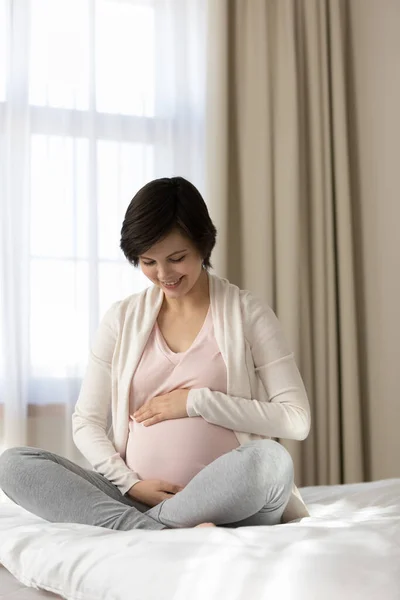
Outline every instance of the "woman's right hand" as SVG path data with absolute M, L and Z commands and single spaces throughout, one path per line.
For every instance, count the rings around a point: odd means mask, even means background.
M 171 484 L 162 480 L 143 480 L 133 485 L 127 493 L 131 498 L 148 505 L 151 507 L 155 506 L 164 500 L 170 498 L 175 494 L 183 490 L 182 486 Z

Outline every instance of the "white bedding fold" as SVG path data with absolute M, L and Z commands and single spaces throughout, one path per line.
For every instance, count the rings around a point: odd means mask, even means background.
M 121 532 L 77 524 L 57 524 L 46 522 L 10 502 L 0 503 L 0 561 L 24 585 L 50 590 L 70 600 L 206 600 L 245 600 L 277 597 L 281 600 L 359 600 L 397 600 L 400 596 L 400 478 L 378 482 L 338 486 L 304 488 L 300 491 L 311 510 L 311 517 L 296 523 L 265 527 L 166 530 Z

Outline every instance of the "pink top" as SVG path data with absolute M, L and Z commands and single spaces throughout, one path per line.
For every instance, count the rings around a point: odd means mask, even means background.
M 142 479 L 161 479 L 171 483 L 184 486 L 203 468 L 221 455 L 241 445 L 232 430 L 209 423 L 201 417 L 188 417 L 164 421 L 147 427 L 132 420 L 129 421 L 129 432 L 126 453 L 126 464 Z M 227 389 L 227 376 L 225 364 L 215 339 L 211 310 L 209 309 L 203 326 L 192 345 L 186 352 L 174 353 L 168 347 L 156 322 L 132 380 L 129 411 L 131 415 L 149 399 L 180 388 L 205 388 L 226 393 Z

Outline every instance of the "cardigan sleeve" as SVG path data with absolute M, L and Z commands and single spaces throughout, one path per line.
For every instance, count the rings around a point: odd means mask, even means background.
M 306 391 L 292 352 L 290 352 L 280 324 L 273 310 L 248 292 L 243 301 L 243 315 L 245 336 L 251 350 L 256 378 L 258 383 L 257 397 L 252 399 L 237 397 L 204 388 L 189 390 L 187 402 L 187 412 L 190 417 L 201 416 L 208 422 L 234 430 L 270 437 L 286 439 L 303 440 L 307 437 L 310 430 L 310 407 Z
M 111 403 L 111 364 L 117 336 L 118 324 L 116 313 L 119 302 L 112 305 L 104 316 L 100 324 L 90 351 L 88 364 L 79 395 L 72 418 L 73 441 L 83 455 L 93 467 L 97 471 L 118 487 L 123 495 L 135 484 L 141 480 L 126 464 L 107 435 L 107 424 Z

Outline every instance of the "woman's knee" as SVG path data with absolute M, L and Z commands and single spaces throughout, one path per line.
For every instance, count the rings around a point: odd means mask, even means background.
M 12 447 L 14 448 L 9 448 L 2 452 L 0 456 L 0 488 L 3 488 L 8 480 L 10 475 L 15 471 L 15 463 L 19 458 L 22 447 Z
M 264 483 L 267 477 L 270 481 L 272 477 L 278 480 L 292 480 L 294 468 L 291 455 L 283 445 L 271 439 L 255 440 L 245 445 L 251 449 L 249 453 L 249 459 L 251 463 L 252 469 Z
M 14 461 L 16 457 L 17 457 L 21 456 L 26 448 L 25 446 L 17 446 L 19 447 L 14 447 L 8 448 L 1 453 L 0 456 L 0 465 L 7 465 Z
M 4 450 L 0 456 L 0 487 L 3 487 L 9 479 L 9 475 L 12 479 L 14 477 L 21 463 L 25 456 L 29 454 L 32 448 L 25 446 L 19 446 L 13 447 Z

